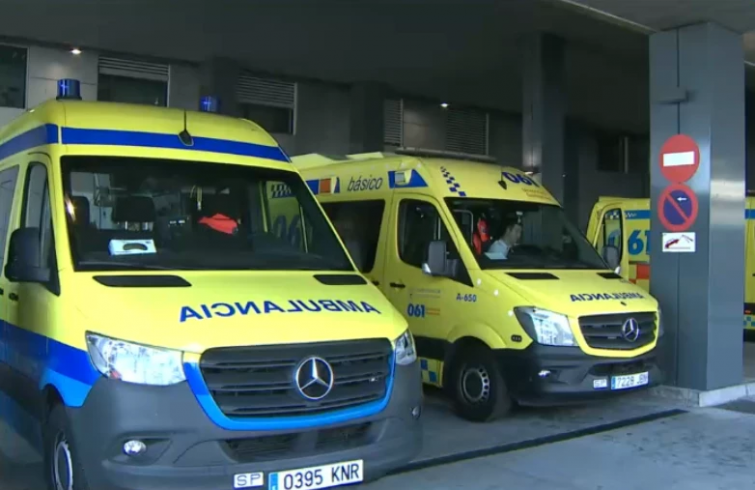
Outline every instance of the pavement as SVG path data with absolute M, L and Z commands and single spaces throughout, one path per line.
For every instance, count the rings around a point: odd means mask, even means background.
M 666 418 L 596 434 L 511 452 L 468 460 L 388 477 L 366 486 L 365 490 L 391 490 L 397 488 L 427 488 L 432 490 L 523 488 L 530 490 L 645 490 L 649 489 L 680 490 L 742 490 L 755 488 L 755 400 L 749 402 L 754 413 L 744 413 L 723 409 L 700 409 Z
M 712 408 L 693 408 L 678 401 L 655 397 L 646 392 L 626 395 L 613 400 L 568 408 L 519 409 L 506 419 L 486 424 L 474 424 L 459 419 L 452 413 L 447 399 L 429 390 L 424 415 L 425 433 L 424 450 L 416 460 L 398 473 L 358 488 L 366 490 L 392 490 L 396 488 L 430 488 L 434 490 L 511 488 L 584 490 L 677 489 L 734 490 L 755 488 L 755 397 Z M 40 456 L 0 420 L 0 490 L 39 490 L 43 489 Z M 755 343 L 746 348 L 755 360 Z

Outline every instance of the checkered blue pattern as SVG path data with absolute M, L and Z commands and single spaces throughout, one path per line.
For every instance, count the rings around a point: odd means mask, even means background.
M 286 185 L 282 183 L 278 184 L 274 184 L 271 190 L 271 198 L 282 198 L 289 197 L 293 196 L 291 189 Z
M 466 197 L 465 191 L 461 190 L 461 185 L 456 181 L 454 176 L 449 172 L 447 168 L 442 166 L 440 168 L 443 176 L 449 186 L 450 192 L 457 194 L 461 197 Z

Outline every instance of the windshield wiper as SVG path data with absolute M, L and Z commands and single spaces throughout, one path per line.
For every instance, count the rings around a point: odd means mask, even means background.
M 86 261 L 79 261 L 77 265 L 82 266 L 96 266 L 118 267 L 135 270 L 185 270 L 177 267 L 168 267 L 156 265 L 114 261 L 96 261 L 88 260 Z

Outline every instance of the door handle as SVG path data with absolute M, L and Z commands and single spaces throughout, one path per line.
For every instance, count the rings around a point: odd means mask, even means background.
M 394 288 L 398 288 L 402 289 L 406 287 L 406 285 L 401 283 L 390 282 L 390 287 Z
M 372 283 L 377 286 L 381 283 L 377 280 L 373 280 Z
M 10 300 L 14 301 L 18 301 L 19 298 L 17 294 L 13 292 L 10 292 L 8 296 Z
M 2 288 L 0 288 L 0 295 L 4 295 L 4 289 Z

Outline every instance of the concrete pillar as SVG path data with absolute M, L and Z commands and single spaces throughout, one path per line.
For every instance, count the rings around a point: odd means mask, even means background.
M 214 96 L 219 98 L 219 113 L 235 117 L 242 117 L 240 108 L 237 102 L 236 89 L 240 68 L 237 63 L 232 60 L 223 58 L 214 58 L 206 61 L 201 65 L 200 72 L 201 88 L 200 86 L 201 96 Z M 196 104 L 195 108 L 199 109 L 199 99 Z
M 668 384 L 691 389 L 710 390 L 741 383 L 743 379 L 743 330 L 745 215 L 745 79 L 741 36 L 714 24 L 707 23 L 683 27 L 655 34 L 650 38 L 651 170 L 651 294 L 660 301 L 666 334 L 661 346 Z M 699 149 L 699 168 L 688 180 L 661 172 L 662 147 L 670 137 L 681 134 L 693 138 Z M 680 222 L 679 208 L 685 216 L 693 216 L 694 195 L 698 200 L 697 216 L 685 234 L 690 239 L 694 233 L 695 251 L 683 253 L 664 252 L 663 234 L 669 232 L 669 227 L 660 220 L 658 210 L 664 208 L 672 226 Z M 661 198 L 675 180 L 691 190 L 691 199 L 683 192 L 670 192 L 671 199 Z M 675 151 L 677 165 L 694 159 L 694 154 Z M 678 236 L 665 235 L 667 240 Z
M 352 85 L 350 95 L 350 120 L 349 143 L 350 153 L 384 151 L 384 107 L 385 89 L 380 83 L 364 82 Z
M 551 35 L 537 32 L 526 35 L 523 50 L 523 125 L 523 167 L 525 171 L 541 172 L 543 185 L 567 208 L 574 207 L 577 203 L 565 202 L 564 182 L 567 174 L 564 158 L 565 98 L 564 40 Z M 576 178 L 578 169 L 574 168 L 573 173 Z

